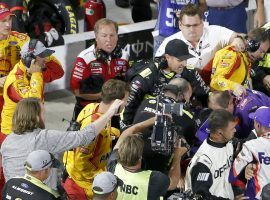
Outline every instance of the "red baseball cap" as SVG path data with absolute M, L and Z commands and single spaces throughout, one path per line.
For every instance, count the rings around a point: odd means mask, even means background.
M 8 5 L 4 3 L 0 3 L 0 20 L 2 20 L 6 17 L 10 15 L 14 15 L 15 16 L 15 14 L 13 14 L 10 10 Z

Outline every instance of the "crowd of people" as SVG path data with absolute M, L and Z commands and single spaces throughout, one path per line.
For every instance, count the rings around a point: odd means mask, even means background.
M 67 131 L 49 130 L 45 128 L 44 109 L 44 84 L 61 78 L 65 74 L 60 61 L 53 55 L 54 51 L 45 47 L 43 43 L 22 33 L 11 31 L 11 27 L 13 15 L 6 4 L 0 3 L 0 92 L 1 128 L 0 139 L 1 151 L 0 186 L 2 199 L 26 199 L 113 200 L 118 199 L 149 200 L 166 199 L 173 195 L 189 193 L 199 199 L 233 199 L 237 200 L 250 199 L 270 199 L 270 167 L 270 116 L 270 53 L 270 23 L 263 24 L 259 16 L 262 11 L 263 1 L 257 1 L 257 8 L 255 16 L 257 27 L 247 32 L 245 25 L 244 1 L 232 1 L 228 7 L 209 0 L 207 4 L 209 8 L 207 16 L 198 1 L 192 1 L 188 4 L 182 5 L 176 21 L 178 30 L 166 32 L 156 44 L 153 59 L 137 61 L 130 65 L 128 52 L 118 45 L 118 24 L 112 20 L 104 18 L 97 21 L 94 28 L 95 42 L 88 48 L 79 53 L 74 62 L 70 78 L 70 87 L 76 99 L 71 124 Z M 236 13 L 243 27 L 224 23 L 215 26 L 217 18 L 222 18 L 228 13 Z M 64 152 L 62 174 L 59 178 L 59 155 Z M 140 8 L 133 0 L 133 12 Z M 160 12 L 159 23 L 165 20 Z M 170 5 L 160 1 L 162 8 Z M 148 5 L 150 1 L 142 1 Z

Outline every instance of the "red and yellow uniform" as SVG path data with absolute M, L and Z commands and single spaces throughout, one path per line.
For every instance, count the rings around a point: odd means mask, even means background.
M 4 101 L 5 101 L 2 112 L 1 132 L 4 134 L 10 134 L 12 129 L 12 119 L 13 115 L 16 105 L 21 99 L 30 97 L 34 97 L 38 98 L 43 99 L 43 91 L 44 83 L 47 83 L 62 77 L 64 72 L 60 63 L 55 57 L 51 55 L 51 56 L 47 57 L 45 64 L 46 68 L 40 72 L 36 72 L 29 76 L 26 71 L 26 67 L 24 65 L 21 61 L 14 67 L 7 77 L 6 81 L 4 85 L 3 93 Z
M 68 194 L 69 195 L 74 196 L 74 193 L 78 193 L 77 198 L 83 196 L 80 194 L 78 194 L 80 190 L 86 194 L 82 194 L 87 197 L 84 199 L 92 199 L 93 194 L 92 191 L 92 183 L 95 176 L 101 172 L 104 171 L 107 164 L 108 155 L 111 151 L 111 136 L 119 136 L 121 132 L 117 129 L 112 127 L 109 122 L 107 125 L 90 145 L 77 148 L 64 154 L 63 162 L 66 163 L 66 168 L 70 178 L 82 189 L 74 191 L 70 191 L 69 186 L 68 188 L 64 186 Z M 98 111 L 99 103 L 92 103 L 85 106 L 78 116 L 77 121 L 82 121 L 82 125 L 81 129 L 85 127 L 88 124 L 94 121 L 99 118 L 103 114 L 96 112 Z
M 220 91 L 231 90 L 233 90 L 236 86 L 238 84 L 244 85 L 245 87 L 249 88 L 250 78 L 250 73 L 251 63 L 246 53 L 234 51 L 234 50 L 232 46 L 228 46 L 216 52 L 213 62 L 212 70 L 211 81 L 210 85 L 212 89 Z
M 30 78 L 26 71 L 26 68 L 22 62 L 20 61 L 12 70 L 7 77 L 4 87 L 4 95 L 3 93 L 5 103 L 4 104 L 2 112 L 2 118 L 1 129 L 2 133 L 6 134 L 10 134 L 12 130 L 12 119 L 13 115 L 16 105 L 21 99 L 31 97 L 35 97 L 41 99 L 43 98 L 43 78 L 41 72 L 37 72 L 33 73 Z

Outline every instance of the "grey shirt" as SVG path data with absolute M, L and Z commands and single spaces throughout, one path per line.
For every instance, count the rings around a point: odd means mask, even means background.
M 48 151 L 53 154 L 57 157 L 57 154 L 77 147 L 87 145 L 91 143 L 96 137 L 95 128 L 92 124 L 79 131 L 61 131 L 42 129 L 36 129 L 32 132 L 27 132 L 21 135 L 13 133 L 7 136 L 7 137 L 2 144 L 1 149 L 3 169 L 4 174 L 6 181 L 16 176 L 24 176 L 25 172 L 24 164 L 29 153 L 35 150 L 39 149 Z M 45 182 L 48 186 L 52 188 L 56 188 L 56 181 L 55 170 Z

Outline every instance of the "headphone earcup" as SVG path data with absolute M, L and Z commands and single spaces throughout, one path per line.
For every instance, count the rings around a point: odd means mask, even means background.
M 259 42 L 255 40 L 251 40 L 247 39 L 247 51 L 252 52 L 254 52 L 258 50 L 260 46 L 260 42 Z
M 30 68 L 32 60 L 35 59 L 35 56 L 31 54 L 27 55 L 24 59 L 23 57 L 22 60 L 24 64 L 27 68 Z
M 118 45 L 117 45 L 111 54 L 111 58 L 113 59 L 117 59 L 122 57 L 122 48 Z

